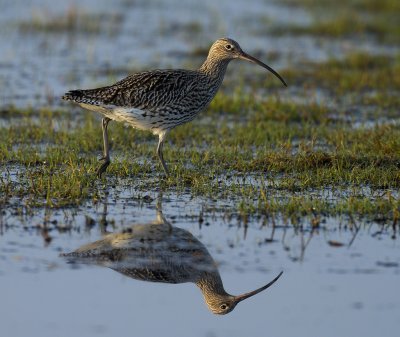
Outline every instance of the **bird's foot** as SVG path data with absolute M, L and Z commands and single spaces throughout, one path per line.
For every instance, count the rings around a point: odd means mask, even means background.
M 101 166 L 97 169 L 97 173 L 96 173 L 98 178 L 102 178 L 101 177 L 104 172 L 106 172 L 107 168 L 108 167 L 110 163 L 110 159 L 106 157 L 102 157 L 99 161 L 103 160 L 104 161 Z
M 169 178 L 170 174 L 168 170 L 164 170 L 164 177 L 165 179 Z
M 163 160 L 162 158 L 161 161 L 164 173 L 164 177 L 167 178 L 168 178 L 170 174 L 169 175 L 169 171 L 167 167 L 167 166 Z
M 98 161 L 108 161 L 106 160 L 110 161 L 110 159 L 106 156 L 104 155 L 102 155 L 98 157 Z

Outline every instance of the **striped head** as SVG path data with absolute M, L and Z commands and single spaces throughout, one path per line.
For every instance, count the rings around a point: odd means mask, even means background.
M 208 287 L 203 285 L 199 285 L 202 291 L 207 305 L 210 311 L 212 311 L 214 314 L 223 315 L 230 313 L 234 309 L 238 303 L 259 293 L 268 288 L 273 284 L 279 279 L 283 272 L 282 272 L 270 282 L 262 287 L 250 292 L 240 295 L 236 296 L 226 293 L 223 288 L 222 283 L 218 284 L 218 288 L 215 288 L 215 283 L 213 289 L 208 288 Z
M 214 58 L 222 59 L 227 60 L 232 60 L 240 57 L 240 55 L 244 53 L 241 48 L 239 44 L 235 41 L 231 39 L 227 38 L 220 38 L 214 42 L 209 51 L 209 56 L 211 56 Z
M 282 83 L 286 86 L 287 85 L 283 78 L 273 69 L 259 60 L 243 51 L 238 43 L 232 39 L 228 38 L 221 38 L 214 42 L 209 51 L 208 58 L 209 60 L 220 61 L 224 61 L 228 62 L 235 59 L 240 59 L 248 61 L 256 64 L 266 69 L 272 73 L 279 78 Z

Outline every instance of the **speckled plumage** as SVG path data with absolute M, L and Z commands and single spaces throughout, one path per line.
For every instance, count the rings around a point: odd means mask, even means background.
M 70 262 L 77 262 L 105 266 L 127 276 L 138 280 L 154 282 L 171 283 L 175 284 L 189 282 L 195 283 L 199 287 L 210 310 L 217 314 L 225 314 L 233 310 L 237 303 L 242 300 L 241 296 L 231 296 L 224 289 L 222 281 L 215 262 L 204 245 L 188 231 L 171 225 L 159 211 L 157 221 L 149 224 L 131 226 L 121 233 L 110 234 L 100 240 L 85 245 L 70 253 L 60 254 Z M 256 293 L 267 288 L 278 279 L 276 277 L 272 282 L 256 291 Z
M 64 99 L 71 100 L 90 110 L 99 112 L 110 119 L 127 123 L 136 128 L 151 131 L 157 135 L 192 120 L 211 101 L 222 82 L 222 78 L 213 78 L 198 71 L 178 70 L 157 70 L 134 74 L 110 86 L 97 89 L 85 90 L 73 90 L 65 95 Z
M 112 85 L 96 89 L 82 90 L 73 90 L 66 93 L 62 98 L 76 103 L 88 110 L 99 112 L 104 116 L 102 124 L 103 129 L 104 149 L 103 164 L 98 171 L 99 177 L 105 171 L 110 162 L 107 131 L 108 121 L 113 120 L 126 123 L 137 129 L 148 130 L 159 137 L 159 143 L 157 149 L 158 154 L 165 172 L 168 176 L 168 170 L 162 155 L 163 143 L 168 132 L 175 127 L 192 120 L 211 102 L 218 90 L 223 80 L 229 62 L 234 59 L 244 59 L 258 64 L 272 72 L 286 85 L 283 79 L 273 69 L 247 54 L 243 52 L 238 43 L 231 39 L 223 38 L 216 41 L 211 47 L 207 58 L 201 67 L 197 70 L 157 70 L 138 73 L 131 75 Z

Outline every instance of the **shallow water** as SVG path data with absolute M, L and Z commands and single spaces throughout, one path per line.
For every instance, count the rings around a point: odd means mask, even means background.
M 400 273 L 400 247 L 397 239 L 398 229 L 371 223 L 351 224 L 342 219 L 329 218 L 314 231 L 308 222 L 296 228 L 276 218 L 273 222 L 253 221 L 246 227 L 233 217 L 229 220 L 220 213 L 203 214 L 201 210 L 208 206 L 206 200 L 185 195 L 166 194 L 162 198 L 164 216 L 175 226 L 187 230 L 205 245 L 217 264 L 226 290 L 234 294 L 250 291 L 268 282 L 282 270 L 284 274 L 271 288 L 238 305 L 233 312 L 225 316 L 217 316 L 208 311 L 200 292 L 194 284 L 162 284 L 134 280 L 106 268 L 67 263 L 58 254 L 71 251 L 82 245 L 100 239 L 103 231 L 118 232 L 134 224 L 151 222 L 155 219 L 157 195 L 150 193 L 140 200 L 129 198 L 115 202 L 112 197 L 93 207 L 85 206 L 73 210 L 38 212 L 36 216 L 27 218 L 3 214 L 1 219 L 0 254 L 1 265 L 0 272 L 0 313 L 2 329 L 7 335 L 20 336 L 32 335 L 51 336 L 83 335 L 88 336 L 143 335 L 188 336 L 241 336 L 245 334 L 283 336 L 303 335 L 314 336 L 360 335 L 367 336 L 394 336 L 399 326 L 400 298 L 395 294 Z
M 4 104 L 14 104 L 21 107 L 47 104 L 57 106 L 61 104 L 59 97 L 72 88 L 85 88 L 107 84 L 125 76 L 134 69 L 143 69 L 174 67 L 198 67 L 205 56 L 197 57 L 190 55 L 199 48 L 207 50 L 212 42 L 218 37 L 227 36 L 237 39 L 248 52 L 261 51 L 260 59 L 267 60 L 269 55 L 277 55 L 270 65 L 278 70 L 283 67 L 305 61 L 322 61 L 334 56 L 343 57 L 346 53 L 364 50 L 374 53 L 393 52 L 398 47 L 381 45 L 369 41 L 318 39 L 310 37 L 275 36 L 268 33 L 268 26 L 279 24 L 307 24 L 311 20 L 308 13 L 299 7 L 285 7 L 274 1 L 253 0 L 244 2 L 223 0 L 216 2 L 212 0 L 202 1 L 200 5 L 195 1 L 170 1 L 166 3 L 159 1 L 95 1 L 91 0 L 54 2 L 45 0 L 7 2 L 0 13 L 0 41 L 3 49 L 0 55 L 0 87 L 8 90 L 0 90 L 0 101 Z M 118 18 L 110 29 L 106 19 L 97 33 L 78 33 L 74 30 L 56 31 L 45 31 L 35 28 L 35 22 L 57 22 L 59 17 L 65 16 L 68 11 L 76 12 L 80 15 L 105 15 Z M 246 67 L 246 72 L 258 71 L 255 67 L 247 66 L 238 62 L 234 68 Z M 20 28 L 29 23 L 34 28 Z

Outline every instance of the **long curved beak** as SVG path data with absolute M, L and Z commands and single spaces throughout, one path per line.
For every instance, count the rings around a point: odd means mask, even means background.
M 283 273 L 283 272 L 284 271 L 280 272 L 278 276 L 276 277 L 270 282 L 264 286 L 251 292 L 246 293 L 241 295 L 235 296 L 235 300 L 237 303 L 255 295 L 270 287 L 272 285 L 278 280 Z
M 258 65 L 266 69 L 272 73 L 278 78 L 279 78 L 282 83 L 286 86 L 287 86 L 287 84 L 283 78 L 273 69 L 259 60 L 252 56 L 242 51 L 238 57 L 241 59 L 249 61 Z

